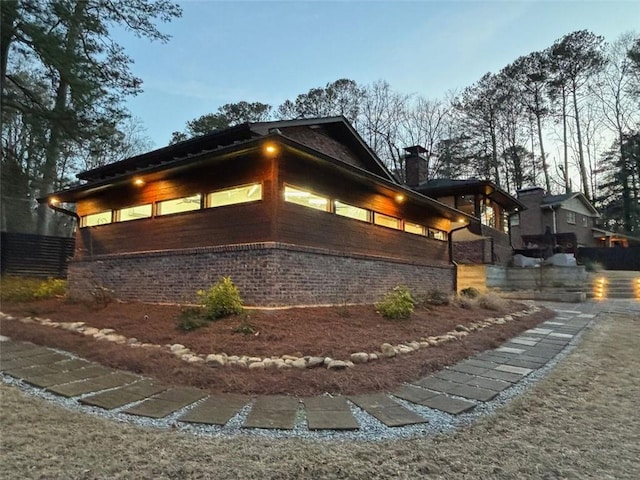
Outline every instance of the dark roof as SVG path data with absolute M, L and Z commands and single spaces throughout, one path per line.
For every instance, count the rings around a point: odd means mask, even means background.
M 430 180 L 422 183 L 414 188 L 419 192 L 432 197 L 437 198 L 450 195 L 479 193 L 484 195 L 493 200 L 507 210 L 526 209 L 524 204 L 489 180 L 468 179 L 463 180 L 443 178 Z
M 572 199 L 577 198 L 595 215 L 599 216 L 599 212 L 597 210 L 585 196 L 585 195 L 580 192 L 570 192 L 565 194 L 553 195 L 549 195 L 542 198 L 541 204 L 542 206 L 553 207 L 559 207 L 565 202 Z
M 87 171 L 78 174 L 78 178 L 90 182 L 99 181 L 134 173 L 158 165 L 168 165 L 192 156 L 211 152 L 267 135 L 272 132 L 280 133 L 286 136 L 286 130 L 298 127 L 321 127 L 327 136 L 352 149 L 371 172 L 392 180 L 396 180 L 377 156 L 366 144 L 355 130 L 343 116 L 333 117 L 296 120 L 289 120 L 266 122 L 244 123 L 226 129 L 216 130 L 208 134 L 194 138 Z M 329 147 L 329 141 L 315 142 L 314 146 L 319 150 L 329 154 L 335 154 L 335 148 Z

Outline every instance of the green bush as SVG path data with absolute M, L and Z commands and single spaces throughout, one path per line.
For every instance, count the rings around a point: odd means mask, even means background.
M 213 320 L 235 314 L 241 314 L 243 310 L 242 300 L 238 290 L 229 277 L 223 277 L 220 281 L 213 285 L 209 290 L 196 292 L 200 299 L 204 312 L 205 319 Z
M 176 320 L 176 328 L 181 331 L 186 332 L 192 331 L 200 328 L 208 324 L 207 320 L 204 317 L 203 309 L 199 307 L 189 307 L 181 309 Z
M 451 295 L 447 293 L 436 289 L 427 293 L 424 302 L 425 304 L 435 306 L 442 306 L 449 305 L 451 300 L 450 296 Z
M 59 279 L 50 279 L 44 280 L 40 279 L 17 277 L 2 277 L 0 280 L 0 301 L 26 302 L 54 297 L 64 295 L 66 291 L 66 281 Z
M 239 326 L 233 329 L 233 332 L 245 335 L 249 335 L 256 334 L 256 327 L 249 322 L 249 315 L 245 314 L 242 317 L 241 322 Z
M 375 304 L 376 312 L 385 318 L 394 320 L 401 319 L 408 319 L 413 312 L 416 302 L 407 287 L 401 286 L 396 286 L 391 292 L 387 293 L 381 301 Z
M 461 295 L 468 298 L 476 298 L 480 296 L 480 291 L 477 289 L 473 287 L 469 287 L 462 289 L 460 292 Z

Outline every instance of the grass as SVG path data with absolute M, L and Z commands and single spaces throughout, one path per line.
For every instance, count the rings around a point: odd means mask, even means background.
M 27 302 L 35 300 L 50 298 L 57 296 L 63 296 L 66 291 L 66 281 L 61 279 L 46 279 L 4 276 L 0 278 L 0 301 Z

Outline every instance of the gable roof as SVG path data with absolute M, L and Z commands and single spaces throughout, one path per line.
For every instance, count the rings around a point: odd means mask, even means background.
M 419 192 L 436 198 L 449 195 L 478 193 L 483 194 L 497 203 L 507 210 L 521 210 L 526 209 L 525 205 L 507 192 L 488 180 L 469 179 L 463 180 L 443 178 L 445 179 L 434 179 L 422 183 L 414 188 Z
M 544 197 L 541 202 L 541 206 L 544 206 L 554 208 L 558 208 L 568 201 L 576 198 L 581 201 L 586 208 L 594 214 L 594 216 L 600 216 L 598 211 L 585 196 L 582 192 L 570 192 L 565 194 L 553 195 L 548 195 Z
M 187 140 L 142 154 L 83 172 L 77 175 L 79 179 L 91 182 L 103 180 L 137 172 L 158 165 L 167 165 L 195 155 L 212 152 L 268 135 L 273 132 L 296 139 L 304 136 L 304 142 L 317 150 L 350 163 L 358 163 L 369 172 L 395 182 L 393 175 L 343 116 L 322 118 L 248 123 L 241 124 Z M 300 134 L 301 127 L 308 131 L 315 129 L 319 132 Z

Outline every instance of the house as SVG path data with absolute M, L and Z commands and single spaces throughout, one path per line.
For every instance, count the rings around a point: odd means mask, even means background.
M 454 179 L 443 179 L 423 180 L 426 176 L 426 160 L 421 154 L 426 152 L 422 146 L 406 147 L 405 168 L 405 183 L 415 191 L 432 198 L 474 217 L 477 221 L 452 235 L 453 245 L 453 260 L 458 263 L 471 264 L 490 264 L 507 265 L 511 259 L 513 251 L 509 229 L 509 216 L 526 208 L 524 204 L 489 180 L 469 179 L 462 180 Z
M 558 237 L 556 242 L 562 248 L 568 251 L 574 251 L 579 247 L 588 247 L 605 246 L 601 238 L 606 236 L 596 226 L 599 213 L 582 193 L 574 192 L 558 195 L 547 195 L 541 187 L 535 187 L 517 191 L 518 199 L 528 208 L 518 214 L 511 217 L 512 238 L 516 249 L 521 249 L 531 246 L 533 237 L 549 233 Z
M 223 276 L 231 276 L 248 305 L 275 306 L 373 302 L 391 288 L 403 283 L 416 291 L 453 290 L 456 275 L 452 260 L 451 233 L 465 226 L 479 232 L 478 219 L 462 208 L 446 204 L 399 184 L 343 116 L 319 119 L 248 123 L 221 130 L 81 173 L 82 184 L 42 198 L 56 211 L 77 217 L 76 250 L 68 268 L 69 290 L 76 297 L 88 296 L 97 289 L 110 288 L 120 299 L 153 302 L 184 302 L 192 300 L 197 289 L 207 288 Z

